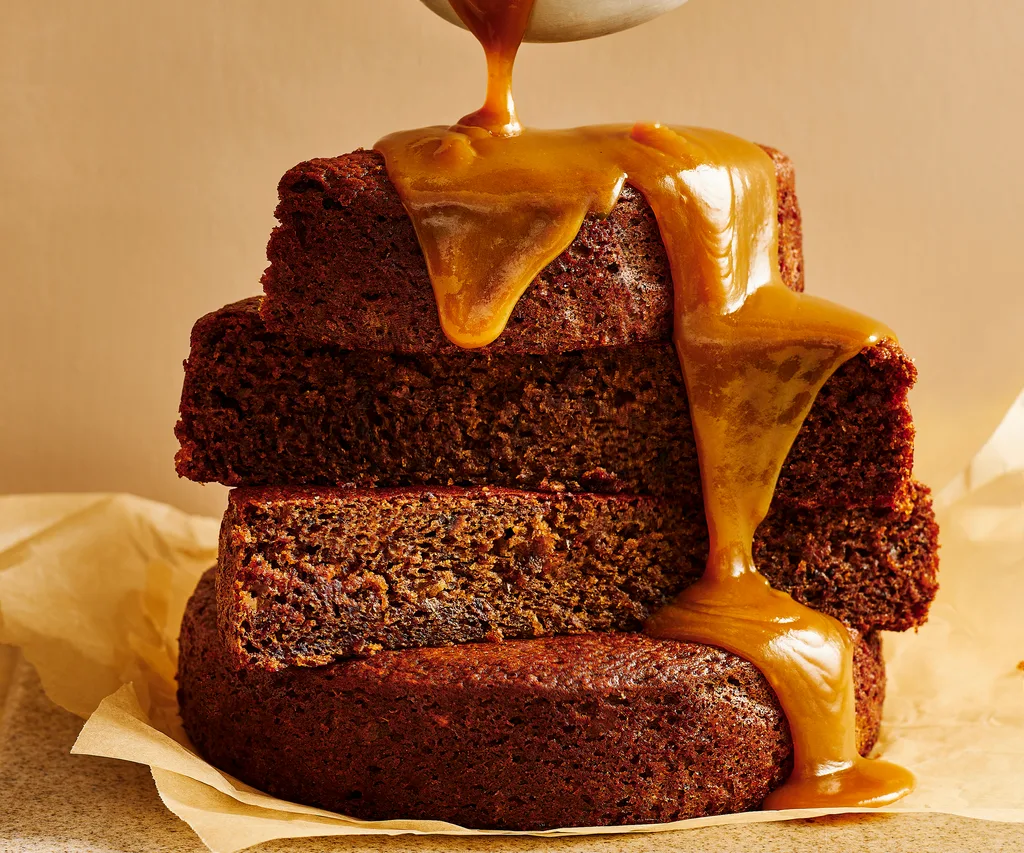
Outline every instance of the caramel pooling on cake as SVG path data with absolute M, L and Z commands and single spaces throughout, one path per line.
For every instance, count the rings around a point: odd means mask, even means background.
M 785 287 L 779 274 L 775 171 L 770 159 L 759 147 L 723 132 L 648 124 L 599 126 L 557 131 L 521 130 L 511 95 L 511 68 L 527 25 L 532 0 L 451 0 L 454 9 L 483 44 L 489 65 L 486 105 L 453 127 L 432 127 L 389 135 L 376 144 L 413 223 L 427 262 L 443 331 L 457 346 L 484 347 L 500 336 L 516 304 L 533 279 L 572 242 L 587 214 L 608 215 L 626 182 L 642 193 L 654 211 L 670 263 L 674 287 L 674 344 L 681 363 L 699 456 L 711 550 L 703 578 L 650 618 L 644 629 L 653 636 L 722 647 L 754 663 L 772 686 L 788 719 L 794 746 L 794 769 L 789 779 L 766 799 L 766 808 L 886 805 L 913 788 L 913 776 L 893 763 L 863 759 L 856 749 L 851 637 L 839 622 L 771 588 L 751 558 L 753 534 L 768 510 L 782 464 L 821 386 L 844 361 L 893 332 L 868 317 Z

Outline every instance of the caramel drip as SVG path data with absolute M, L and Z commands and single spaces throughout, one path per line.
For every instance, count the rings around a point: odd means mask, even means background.
M 450 0 L 450 4 L 463 22 L 481 44 L 485 52 L 488 73 L 486 98 L 482 108 L 460 119 L 460 125 L 482 127 L 499 136 L 515 135 L 521 130 L 512 95 L 512 72 L 516 56 L 526 31 L 534 0 Z
M 503 0 L 452 0 L 453 6 L 488 51 L 488 104 L 454 128 L 435 127 L 392 134 L 376 144 L 413 222 L 427 262 L 443 331 L 454 343 L 465 348 L 483 347 L 500 336 L 518 299 L 536 275 L 572 242 L 586 214 L 608 215 L 626 181 L 642 193 L 654 211 L 669 258 L 674 288 L 674 342 L 683 372 L 699 457 L 711 550 L 703 578 L 650 618 L 644 630 L 653 636 L 719 646 L 757 665 L 777 694 L 792 731 L 795 767 L 789 779 L 766 800 L 766 807 L 875 806 L 893 802 L 913 789 L 913 776 L 895 764 L 862 759 L 857 752 L 851 638 L 842 624 L 771 588 L 752 562 L 752 538 L 769 507 L 781 466 L 821 386 L 844 360 L 893 333 L 879 323 L 826 301 L 787 290 L 779 274 L 775 169 L 759 147 L 720 131 L 646 124 L 553 131 L 519 130 L 511 97 L 511 65 L 532 4 Z

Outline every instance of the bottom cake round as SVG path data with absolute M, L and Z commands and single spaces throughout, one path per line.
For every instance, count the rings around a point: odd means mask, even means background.
M 275 672 L 240 670 L 217 633 L 214 571 L 205 574 L 187 608 L 180 639 L 179 702 L 184 726 L 200 754 L 228 773 L 273 795 L 367 820 L 434 819 L 476 828 L 538 830 L 562 826 L 615 825 L 668 821 L 754 809 L 790 772 L 792 747 L 788 727 L 774 694 L 755 666 L 715 648 L 618 632 L 382 652 L 369 658 Z M 859 641 L 855 655 L 859 746 L 865 754 L 877 738 L 885 681 L 878 637 Z

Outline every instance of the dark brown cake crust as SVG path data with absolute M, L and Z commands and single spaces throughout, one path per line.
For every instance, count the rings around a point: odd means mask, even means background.
M 458 350 L 442 334 L 427 269 L 411 222 L 386 172 L 381 154 L 362 149 L 339 157 L 315 159 L 296 166 L 281 179 L 276 215 L 280 223 L 269 241 L 268 256 L 271 263 L 262 280 L 267 297 L 263 309 L 269 328 L 356 349 L 447 354 Z M 627 187 L 608 218 L 587 217 L 573 243 L 537 277 L 516 307 L 502 336 L 488 347 L 488 351 L 546 353 L 671 339 L 672 278 L 654 214 L 639 193 Z M 780 267 L 787 286 L 803 290 L 801 224 L 792 165 L 784 154 L 765 148 L 775 163 L 779 198 Z
M 368 659 L 274 673 L 236 670 L 217 634 L 213 572 L 209 572 L 189 603 L 180 637 L 179 705 L 187 733 L 203 756 L 244 782 L 280 797 L 371 820 L 407 818 L 445 820 L 468 827 L 526 830 L 570 826 L 660 822 L 756 808 L 791 769 L 791 743 L 787 724 L 770 688 L 753 665 L 715 648 L 625 634 L 604 634 L 380 653 Z M 877 736 L 885 682 L 878 640 L 860 642 L 854 655 L 859 747 L 865 754 Z
M 193 330 L 176 433 L 182 445 L 176 460 L 180 476 L 230 485 L 487 485 L 527 489 L 673 495 L 700 505 L 699 468 L 678 360 L 670 343 L 604 348 L 545 356 L 461 351 L 446 355 L 403 355 L 352 351 L 268 332 L 260 318 L 256 298 L 233 304 L 200 319 Z M 896 345 L 884 344 L 867 350 L 841 367 L 821 391 L 782 471 L 775 502 L 811 507 L 905 506 L 913 459 L 913 427 L 906 394 L 917 376 L 912 362 Z
M 274 669 L 294 665 L 313 666 L 381 650 L 603 631 L 638 631 L 649 614 L 699 577 L 707 557 L 707 529 L 703 514 L 660 499 L 474 489 L 402 490 L 241 489 L 233 491 L 222 523 L 219 555 L 218 602 L 222 636 L 241 666 Z M 757 564 L 773 585 L 864 633 L 874 629 L 903 630 L 923 623 L 937 588 L 937 534 L 928 490 L 918 485 L 915 502 L 906 517 L 877 510 L 773 511 L 754 539 Z

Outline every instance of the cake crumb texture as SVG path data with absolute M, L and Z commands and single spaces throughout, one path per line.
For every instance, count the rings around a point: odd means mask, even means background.
M 497 486 L 530 490 L 669 495 L 701 507 L 701 488 L 696 449 L 679 361 L 670 341 L 542 355 L 474 351 L 435 355 L 354 351 L 268 331 L 259 313 L 259 299 L 248 299 L 204 316 L 194 325 L 180 408 L 177 473 L 192 480 L 230 485 Z M 774 502 L 810 508 L 875 506 L 905 510 L 912 500 L 913 426 L 907 395 L 917 376 L 913 363 L 897 345 L 886 342 L 867 349 L 840 367 L 821 390 L 782 470 Z
M 222 525 L 217 586 L 222 637 L 242 666 L 276 669 L 296 665 L 311 666 L 392 649 L 601 631 L 638 631 L 648 616 L 700 576 L 707 558 L 708 538 L 704 514 L 665 499 L 461 488 L 387 490 L 254 488 L 233 490 Z M 774 587 L 864 633 L 874 629 L 903 630 L 923 624 L 937 588 L 937 533 L 928 489 L 915 485 L 915 500 L 907 515 L 874 509 L 814 511 L 775 508 L 758 530 L 753 552 L 759 567 Z
M 218 635 L 214 571 L 204 576 L 187 608 L 180 641 L 179 704 L 186 731 L 203 757 L 246 783 L 283 799 L 306 803 L 366 820 L 409 818 L 443 820 L 474 828 L 536 830 L 567 826 L 651 823 L 754 809 L 789 773 L 792 749 L 788 726 L 772 691 L 754 666 L 722 650 L 623 632 L 390 652 L 316 668 L 297 667 L 271 673 L 237 668 Z M 873 636 L 856 644 L 855 667 L 859 750 L 866 754 L 877 737 L 885 681 L 879 640 Z

